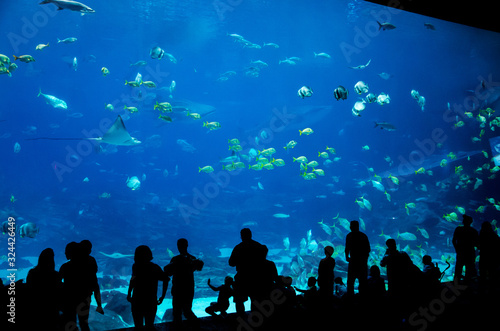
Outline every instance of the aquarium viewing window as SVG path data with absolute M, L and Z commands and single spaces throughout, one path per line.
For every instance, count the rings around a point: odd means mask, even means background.
M 38 263 L 41 252 L 50 247 L 54 253 L 55 271 L 68 261 L 65 252 L 68 243 L 89 240 L 98 269 L 97 274 L 105 315 L 95 313 L 96 301 L 93 296 L 89 323 L 94 330 L 109 330 L 134 326 L 127 297 L 136 247 L 149 245 L 155 263 L 163 268 L 178 254 L 177 239 L 187 238 L 189 254 L 205 263 L 201 271 L 195 272 L 194 313 L 201 317 L 218 296 L 206 282 L 219 286 L 237 271 L 227 263 L 244 227 L 252 230 L 254 240 L 268 247 L 267 259 L 274 262 L 279 274 L 292 277 L 293 285 L 305 290 L 309 277 L 315 277 L 326 246 L 334 247 L 335 275 L 347 283 L 346 239 L 352 220 L 357 220 L 370 242 L 368 265 L 380 266 L 388 239 L 396 239 L 398 250 L 406 252 L 417 268 L 423 269 L 422 257 L 428 254 L 444 273 L 442 281 L 453 281 L 456 256 L 451 237 L 465 214 L 473 217 L 472 227 L 479 231 L 483 222 L 490 222 L 496 234 L 500 203 L 497 174 L 500 169 L 500 73 L 499 69 L 500 39 L 496 30 L 453 15 L 443 16 L 438 8 L 432 14 L 408 2 L 374 3 L 360 0 L 304 1 L 219 0 L 209 1 L 84 1 L 78 5 L 55 1 L 3 3 L 0 44 L 0 149 L 2 157 L 0 164 L 0 276 L 5 286 L 25 278 Z M 157 322 L 171 319 L 171 283 L 164 301 L 157 307 Z M 232 300 L 228 312 L 236 311 Z M 386 267 L 379 268 L 386 279 Z

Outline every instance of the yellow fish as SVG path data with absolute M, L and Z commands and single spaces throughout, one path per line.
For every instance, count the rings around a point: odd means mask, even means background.
M 107 76 L 110 72 L 109 71 L 106 67 L 102 67 L 101 70 L 101 71 L 103 75 L 103 76 Z
M 138 83 L 139 82 L 133 81 L 125 81 L 125 85 L 128 85 L 132 87 L 139 87 L 142 83 L 142 81 Z
M 36 46 L 36 50 L 42 50 L 50 45 L 49 44 L 49 43 L 45 44 L 39 44 Z
M 143 81 L 142 84 L 149 88 L 155 88 L 157 87 L 155 83 L 151 81 Z
M 303 130 L 299 130 L 299 134 L 302 135 L 302 134 L 309 135 L 313 133 L 314 131 L 310 128 L 306 128 Z
M 130 107 L 124 106 L 124 110 L 125 109 L 132 113 L 138 112 L 138 108 L 132 106 Z
M 192 118 L 195 119 L 201 119 L 201 115 L 197 113 L 190 113 L 188 110 L 187 115 L 187 116 Z
M 420 168 L 416 171 L 415 170 L 415 174 L 421 174 L 425 173 L 425 168 L 422 167 Z
M 199 172 L 210 173 L 214 171 L 213 167 L 209 166 L 205 166 L 203 167 L 199 167 Z
M 208 121 L 203 124 L 203 127 L 206 127 L 210 129 L 211 130 L 216 130 L 221 128 L 221 126 L 219 122 L 208 122 Z

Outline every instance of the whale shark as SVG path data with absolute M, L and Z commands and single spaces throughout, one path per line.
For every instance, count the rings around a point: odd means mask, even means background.
M 117 118 L 113 124 L 102 137 L 78 138 L 59 138 L 47 137 L 29 138 L 24 140 L 89 140 L 94 141 L 98 143 L 105 143 L 113 145 L 124 146 L 131 146 L 136 145 L 142 143 L 137 138 L 131 137 L 125 127 L 123 120 L 119 114 Z

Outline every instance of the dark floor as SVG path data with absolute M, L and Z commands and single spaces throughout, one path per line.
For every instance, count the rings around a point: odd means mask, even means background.
M 397 301 L 369 302 L 360 302 L 356 299 L 336 302 L 329 306 L 319 307 L 309 311 L 295 308 L 286 310 L 270 309 L 263 309 L 254 313 L 248 313 L 245 318 L 238 317 L 234 314 L 228 315 L 225 319 L 208 317 L 200 319 L 200 325 L 197 329 L 184 321 L 184 330 L 236 330 L 240 331 L 263 330 L 358 330 L 374 328 L 381 328 L 385 330 L 415 330 L 419 331 L 438 330 L 489 330 L 498 329 L 498 320 L 500 316 L 500 287 L 481 290 L 478 285 L 464 286 L 455 286 L 451 283 L 444 283 L 439 292 L 434 296 L 417 304 L 410 302 Z M 172 323 L 160 323 L 155 326 L 157 331 L 175 330 Z M 133 328 L 119 330 L 134 330 Z

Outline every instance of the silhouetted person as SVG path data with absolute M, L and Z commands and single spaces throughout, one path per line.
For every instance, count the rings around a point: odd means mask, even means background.
M 264 244 L 261 252 L 262 256 L 262 261 L 257 273 L 254 279 L 254 284 L 256 292 L 255 297 L 259 302 L 268 299 L 271 291 L 275 289 L 278 281 L 278 273 L 277 268 L 274 262 L 267 259 L 268 248 Z
M 7 286 L 4 286 L 2 279 L 0 277 L 0 303 L 2 307 L 6 307 L 9 303 L 9 299 L 7 293 Z M 4 313 L 2 317 L 0 317 L 0 329 L 2 330 L 6 330 L 8 324 L 7 320 L 10 316 L 8 314 Z
M 233 295 L 233 291 L 232 287 L 233 281 L 232 277 L 226 275 L 224 282 L 224 284 L 218 287 L 214 287 L 210 282 L 210 279 L 208 279 L 207 283 L 210 288 L 214 291 L 219 291 L 217 302 L 210 303 L 210 306 L 205 309 L 206 313 L 212 316 L 217 316 L 216 312 L 220 312 L 220 315 L 224 317 L 228 315 L 226 312 L 230 305 L 229 298 Z
M 374 265 L 370 267 L 370 273 L 363 287 L 363 291 L 362 296 L 366 298 L 370 301 L 376 302 L 384 297 L 386 293 L 385 282 L 381 276 L 379 266 Z
M 82 329 L 86 329 L 84 325 L 81 325 L 88 321 L 82 321 L 82 317 L 80 313 L 77 314 L 77 310 L 81 311 L 79 308 L 81 301 L 86 299 L 87 295 L 80 283 L 81 282 L 80 275 L 82 271 L 77 262 L 78 248 L 78 243 L 74 242 L 71 242 L 66 245 L 65 254 L 68 261 L 60 267 L 59 273 L 64 282 L 63 285 L 63 320 L 65 329 L 75 329 L 77 316 L 78 315 L 79 322 Z
M 173 257 L 168 265 L 164 266 L 164 271 L 167 276 L 172 276 L 172 288 L 171 292 L 172 296 L 173 320 L 174 326 L 178 328 L 182 327 L 182 315 L 183 315 L 198 328 L 198 317 L 192 312 L 192 306 L 194 295 L 195 284 L 194 281 L 194 271 L 201 271 L 203 267 L 204 263 L 200 260 L 189 254 L 187 250 L 188 246 L 188 241 L 182 238 L 177 241 L 177 246 L 179 253 L 179 255 Z
M 94 259 L 89 259 L 89 253 L 87 244 L 71 242 L 66 247 L 65 253 L 69 261 L 63 264 L 60 269 L 59 273 L 63 281 L 63 312 L 64 328 L 69 329 L 76 329 L 76 317 L 78 316 L 79 327 L 83 331 L 89 331 L 88 321 L 90 309 L 91 296 L 98 287 L 96 274 L 97 266 Z
M 405 284 L 407 273 L 407 263 L 402 253 L 397 250 L 396 240 L 392 239 L 388 239 L 386 242 L 387 249 L 384 256 L 380 262 L 380 266 L 388 268 L 387 269 L 388 291 L 390 295 L 397 296 L 401 296 L 405 295 Z
M 346 261 L 349 262 L 348 268 L 347 285 L 347 294 L 354 295 L 354 284 L 357 278 L 359 282 L 359 286 L 358 290 L 362 291 L 363 284 L 367 277 L 367 265 L 369 254 L 371 250 L 368 238 L 365 234 L 359 231 L 359 222 L 354 220 L 350 222 L 351 232 L 346 236 L 345 253 Z
M 334 295 L 338 298 L 342 298 L 347 292 L 347 288 L 343 281 L 341 277 L 336 277 L 334 280 Z
M 254 281 L 259 273 L 259 268 L 265 259 L 264 246 L 252 239 L 252 234 L 251 230 L 247 228 L 243 228 L 240 232 L 242 242 L 235 246 L 228 261 L 229 265 L 236 268 L 236 274 L 234 278 L 234 292 L 233 299 L 236 307 L 236 311 L 239 315 L 243 315 L 245 312 L 244 302 L 246 302 L 249 296 L 251 301 L 255 300 L 258 290 Z
M 336 264 L 335 260 L 332 256 L 334 252 L 334 248 L 331 246 L 326 246 L 324 249 L 325 258 L 321 259 L 319 263 L 318 270 L 318 277 L 319 293 L 323 300 L 329 300 L 333 298 L 334 280 L 334 269 Z
M 27 277 L 26 282 L 29 293 L 29 299 L 31 315 L 29 318 L 30 323 L 34 329 L 42 329 L 59 330 L 62 324 L 59 318 L 60 304 L 62 286 L 62 282 L 58 272 L 55 270 L 54 253 L 51 248 L 46 248 L 40 253 L 37 266 L 29 271 Z
M 479 234 L 479 247 L 480 251 L 479 266 L 479 271 L 480 279 L 487 284 L 493 280 L 497 277 L 498 269 L 500 265 L 500 239 L 493 229 L 489 222 L 483 222 Z
M 279 306 L 280 312 L 286 313 L 290 313 L 296 302 L 296 293 L 292 286 L 293 279 L 289 276 L 284 276 L 280 275 L 278 279 L 277 285 L 281 292 L 284 296 L 284 300 L 283 304 Z
M 102 314 L 105 314 L 102 307 L 101 296 L 100 288 L 98 282 L 97 276 L 98 266 L 95 258 L 90 255 L 92 250 L 92 243 L 88 240 L 82 240 L 79 244 L 81 248 L 82 258 L 82 263 L 87 265 L 86 268 L 89 274 L 88 276 L 92 283 L 92 289 L 97 306 L 96 311 Z
M 461 279 L 464 265 L 466 269 L 465 276 L 465 280 L 469 281 L 476 276 L 475 259 L 475 249 L 478 245 L 479 241 L 478 231 L 471 227 L 473 221 L 471 217 L 467 215 L 463 215 L 463 225 L 456 228 L 454 232 L 452 242 L 456 252 L 456 263 L 455 268 L 454 281 L 457 282 Z
M 424 297 L 427 299 L 431 297 L 439 291 L 440 285 L 441 272 L 438 266 L 432 262 L 432 258 L 428 255 L 424 255 L 422 258 L 423 265 L 422 274 L 422 289 Z
M 168 286 L 169 278 L 165 276 L 161 267 L 152 262 L 153 256 L 151 249 L 145 245 L 141 245 L 136 248 L 134 256 L 134 263 L 132 267 L 132 274 L 129 285 L 127 299 L 131 304 L 132 315 L 136 329 L 140 329 L 145 326 L 148 329 L 154 330 L 154 325 L 157 309 L 157 305 L 161 304 L 165 296 Z M 162 287 L 163 287 L 162 296 L 157 300 L 158 284 L 159 280 L 163 282 Z
M 318 303 L 318 290 L 316 286 L 317 281 L 315 277 L 309 277 L 307 283 L 308 288 L 305 290 L 300 289 L 294 286 L 294 289 L 299 292 L 303 294 L 302 295 L 298 297 L 299 303 L 299 304 L 303 304 L 303 306 L 307 309 L 314 309 Z

